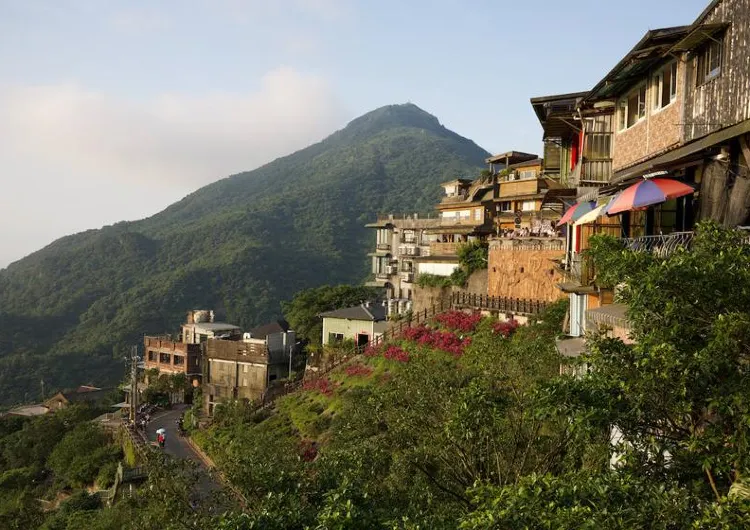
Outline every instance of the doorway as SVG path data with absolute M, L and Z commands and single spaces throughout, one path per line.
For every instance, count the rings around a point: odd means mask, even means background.
M 368 334 L 357 334 L 357 347 L 360 348 L 365 346 L 369 343 L 370 339 Z

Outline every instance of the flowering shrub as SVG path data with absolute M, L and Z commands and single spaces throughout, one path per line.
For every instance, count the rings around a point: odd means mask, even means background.
M 363 352 L 365 357 L 375 357 L 380 355 L 382 349 L 382 345 L 378 345 L 368 344 Z
M 306 381 L 303 385 L 303 390 L 313 390 L 317 391 L 326 396 L 330 397 L 333 393 L 337 386 L 337 385 L 331 381 L 327 377 L 323 378 Z
M 519 325 L 518 321 L 514 320 L 508 321 L 495 323 L 493 327 L 493 333 L 502 335 L 502 336 L 507 338 L 513 334 Z
M 435 317 L 435 321 L 444 327 L 450 330 L 454 330 L 464 332 L 471 332 L 475 330 L 482 318 L 481 313 L 474 313 L 470 314 L 460 311 L 454 310 L 440 314 Z
M 400 362 L 405 363 L 409 361 L 409 354 L 398 346 L 392 345 L 385 350 L 383 355 L 386 359 L 393 360 Z
M 345 372 L 348 376 L 362 376 L 367 377 L 371 375 L 373 371 L 373 368 L 360 364 L 354 364 L 346 367 Z
M 414 342 L 419 345 L 441 350 L 450 353 L 456 357 L 462 356 L 465 348 L 471 344 L 471 337 L 459 337 L 449 331 L 437 330 L 433 330 L 421 324 L 420 326 L 409 328 L 403 332 L 402 338 Z

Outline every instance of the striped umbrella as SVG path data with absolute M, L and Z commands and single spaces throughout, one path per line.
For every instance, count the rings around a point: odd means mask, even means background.
M 596 208 L 585 214 L 575 221 L 574 226 L 592 223 L 601 217 L 608 213 L 610 206 L 614 203 L 612 202 L 620 196 L 618 195 L 611 198 L 606 202 L 602 204 Z
M 596 208 L 596 202 L 592 201 L 586 201 L 577 203 L 567 210 L 560 220 L 557 224 L 558 226 L 575 221 L 585 214 Z
M 608 215 L 615 215 L 622 212 L 644 209 L 651 205 L 661 203 L 668 200 L 694 193 L 694 189 L 688 185 L 672 179 L 656 178 L 648 180 L 643 180 L 625 189 L 610 205 L 607 212 Z

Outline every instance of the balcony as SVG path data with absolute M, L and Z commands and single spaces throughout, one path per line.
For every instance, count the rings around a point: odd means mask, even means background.
M 377 250 L 382 251 L 389 251 L 391 248 L 391 244 L 389 243 L 377 243 L 376 248 Z
M 484 220 L 477 220 L 472 217 L 441 217 L 441 225 L 446 226 L 480 226 L 484 224 Z
M 645 236 L 633 238 L 627 238 L 622 240 L 626 249 L 637 251 L 649 252 L 661 257 L 666 257 L 670 255 L 680 248 L 686 249 L 691 247 L 694 237 L 694 232 L 676 232 L 674 233 L 665 235 Z
M 430 246 L 429 256 L 453 256 L 457 254 L 458 247 L 463 243 L 431 243 Z
M 387 280 L 390 278 L 390 274 L 386 271 L 383 271 L 375 273 L 375 278 L 378 280 Z

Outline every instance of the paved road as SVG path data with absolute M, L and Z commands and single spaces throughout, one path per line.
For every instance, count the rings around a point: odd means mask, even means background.
M 204 467 L 203 462 L 197 454 L 190 446 L 184 438 L 178 434 L 176 422 L 182 413 L 186 410 L 187 406 L 183 405 L 175 405 L 171 410 L 159 412 L 153 416 L 147 427 L 147 433 L 150 441 L 155 442 L 157 437 L 156 430 L 160 428 L 166 429 L 165 452 L 176 457 L 193 461 Z
M 188 407 L 184 405 L 175 405 L 171 410 L 159 412 L 152 417 L 147 427 L 148 440 L 155 443 L 157 437 L 156 430 L 162 428 L 166 429 L 166 437 L 164 451 L 177 458 L 189 460 L 196 463 L 202 471 L 195 486 L 195 490 L 191 496 L 195 502 L 201 503 L 210 498 L 212 494 L 222 489 L 221 485 L 207 472 L 207 468 L 204 462 L 188 443 L 185 438 L 179 435 L 176 422 L 179 417 Z M 211 511 L 221 512 L 230 508 L 232 506 L 213 499 Z

